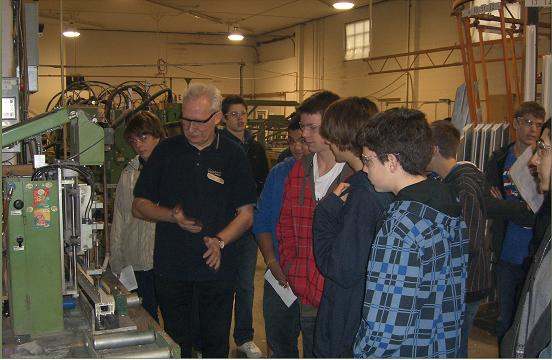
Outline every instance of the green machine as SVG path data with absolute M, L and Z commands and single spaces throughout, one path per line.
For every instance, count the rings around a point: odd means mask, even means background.
M 90 240 L 82 235 L 84 230 L 95 225 L 83 221 L 79 216 L 78 199 L 77 195 L 82 188 L 77 185 L 75 176 L 68 178 L 64 175 L 59 175 L 57 180 L 33 180 L 29 177 L 11 177 L 4 180 L 4 197 L 9 200 L 7 219 L 8 229 L 8 263 L 10 314 L 14 336 L 33 336 L 63 331 L 63 294 L 68 294 L 65 276 L 65 246 L 70 245 L 80 249 L 85 247 L 92 248 L 86 242 Z M 29 121 L 5 128 L 3 132 L 3 142 L 4 146 L 13 144 L 26 138 L 69 124 L 71 144 L 72 163 L 76 165 L 102 165 L 104 160 L 104 129 L 97 124 L 94 109 L 62 108 L 33 118 Z M 74 269 L 69 278 L 76 279 Z M 73 180 L 75 184 L 68 184 L 68 180 Z M 57 174 L 64 174 L 62 169 Z M 76 264 L 69 267 L 75 268 Z
M 9 298 L 11 309 L 11 320 L 15 335 L 35 335 L 60 331 L 63 327 L 62 282 L 61 272 L 62 260 L 62 252 L 60 238 L 60 221 L 58 187 L 56 181 L 33 181 L 23 178 L 6 178 L 5 183 L 8 192 L 12 194 L 8 211 L 8 262 L 10 289 Z

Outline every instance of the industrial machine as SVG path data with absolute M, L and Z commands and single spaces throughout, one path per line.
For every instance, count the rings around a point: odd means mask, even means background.
M 70 106 L 51 111 L 28 121 L 18 123 L 3 130 L 3 146 L 10 146 L 26 139 L 66 125 L 68 129 L 71 156 L 64 160 L 56 160 L 49 164 L 40 164 L 41 156 L 36 156 L 34 172 L 4 178 L 4 196 L 7 223 L 6 240 L 11 330 L 19 342 L 64 331 L 64 301 L 75 299 L 88 325 L 85 344 L 90 356 L 101 357 L 122 354 L 126 357 L 144 356 L 167 357 L 180 355 L 178 346 L 159 329 L 140 330 L 138 325 L 128 313 L 140 303 L 140 298 L 125 289 L 108 269 L 109 253 L 101 253 L 101 242 L 107 217 L 103 207 L 106 194 L 104 180 L 104 197 L 102 201 L 97 195 L 102 176 L 105 181 L 104 153 L 114 131 L 102 121 L 94 107 Z M 133 350 L 123 349 L 128 346 L 134 346 Z

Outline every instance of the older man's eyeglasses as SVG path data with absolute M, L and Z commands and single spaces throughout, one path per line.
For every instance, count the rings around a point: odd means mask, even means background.
M 545 155 L 546 152 L 550 152 L 552 149 L 552 145 L 548 145 L 544 143 L 545 142 L 540 139 L 536 142 L 536 151 L 539 157 L 540 156 L 541 157 Z
M 207 119 L 203 120 L 197 119 L 193 119 L 187 118 L 182 116 L 181 119 L 189 124 L 193 123 L 200 124 L 202 125 L 207 123 L 211 120 L 214 115 L 218 113 L 218 111 L 214 111 Z
M 524 127 L 530 128 L 534 125 L 536 128 L 538 130 L 542 129 L 543 125 L 543 122 L 528 118 L 520 117 L 518 117 L 517 120 L 520 124 L 526 126 Z

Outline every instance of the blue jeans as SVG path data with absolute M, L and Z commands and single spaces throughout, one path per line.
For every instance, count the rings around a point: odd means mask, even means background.
M 299 358 L 298 347 L 298 338 L 300 330 L 300 316 L 299 301 L 297 300 L 288 308 L 281 299 L 270 284 L 265 281 L 264 284 L 263 307 L 263 313 L 265 321 L 265 329 L 267 342 L 272 352 L 271 358 Z
M 318 309 L 310 305 L 300 304 L 300 323 L 302 336 L 303 346 L 303 358 L 314 358 L 313 350 L 314 340 L 314 336 L 315 326 L 317 314 Z
M 466 301 L 466 309 L 464 319 L 461 330 L 461 337 L 460 348 L 457 355 L 458 358 L 468 358 L 468 343 L 469 333 L 473 325 L 474 320 L 476 316 L 480 305 L 483 300 L 478 300 L 468 303 Z
M 134 272 L 138 287 L 137 292 L 138 296 L 142 299 L 142 307 L 153 317 L 156 322 L 158 322 L 158 311 L 157 313 L 158 305 L 155 290 L 155 282 L 153 269 L 148 271 L 136 271 Z
M 512 264 L 507 262 L 500 261 L 497 265 L 496 271 L 498 292 L 499 308 L 499 314 L 496 331 L 499 344 L 502 340 L 502 339 L 512 324 L 518 304 L 520 291 L 523 286 L 526 275 L 525 271 L 521 265 Z
M 239 239 L 236 244 L 238 251 L 238 265 L 236 283 L 234 311 L 235 323 L 234 331 L 233 335 L 235 343 L 239 346 L 246 342 L 253 340 L 254 331 L 253 328 L 253 313 L 252 315 L 254 292 L 254 280 L 257 257 L 257 243 L 252 235 L 249 231 Z

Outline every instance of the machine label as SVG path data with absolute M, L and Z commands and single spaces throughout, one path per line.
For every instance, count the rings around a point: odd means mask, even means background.
M 21 247 L 16 245 L 14 246 L 13 247 L 13 251 L 15 252 L 20 251 L 24 251 L 25 247 L 26 246 L 21 246 Z
M 34 228 L 48 228 L 52 226 L 51 215 L 51 201 L 49 196 L 50 188 L 37 188 L 33 190 L 33 214 L 32 212 L 33 223 L 32 224 Z
M 22 210 L 11 210 L 10 213 L 10 215 L 15 216 L 21 216 L 22 214 Z
M 551 7 L 552 5 L 552 0 L 526 0 L 525 5 L 527 7 Z

